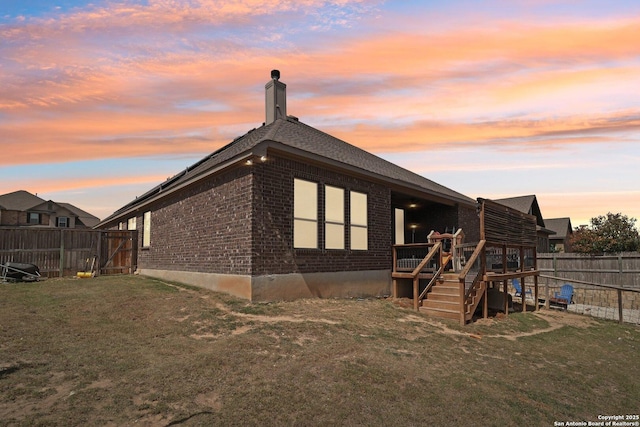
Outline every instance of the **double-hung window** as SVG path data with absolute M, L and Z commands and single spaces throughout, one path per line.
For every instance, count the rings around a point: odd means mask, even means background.
M 150 241 L 151 233 L 151 211 L 148 211 L 143 214 L 143 234 L 142 238 L 143 244 L 142 242 L 143 247 L 149 247 L 150 245 L 151 239 Z
M 319 210 L 318 197 L 319 184 L 296 178 L 294 182 L 293 225 L 293 238 L 294 248 L 305 249 L 313 249 L 342 250 L 346 249 L 347 233 L 349 237 L 349 250 L 368 250 L 368 205 L 367 194 L 353 191 L 349 191 L 346 197 L 345 189 L 324 184 L 324 205 Z M 319 216 L 324 220 L 324 233 L 319 233 Z M 323 242 L 319 242 L 319 234 L 324 236 Z M 344 205 L 349 202 L 348 208 Z M 349 215 L 347 220 L 347 210 Z
M 350 191 L 350 250 L 368 250 L 368 232 L 367 209 L 367 195 L 368 194 Z
M 325 185 L 325 249 L 345 249 L 345 235 L 344 231 L 345 227 L 344 190 L 344 189 Z
M 28 215 L 28 223 L 31 224 L 40 224 L 41 219 L 40 213 L 33 212 L 29 212 Z
M 136 230 L 136 216 L 129 218 L 127 222 L 127 230 Z
M 305 248 L 318 249 L 318 184 L 300 179 L 294 179 L 294 222 L 293 226 L 294 244 L 294 248 Z

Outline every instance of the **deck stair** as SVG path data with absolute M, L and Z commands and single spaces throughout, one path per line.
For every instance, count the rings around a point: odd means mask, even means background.
M 460 319 L 461 315 L 461 310 L 460 281 L 458 273 L 444 273 L 440 277 L 434 284 L 426 295 L 419 310 L 428 315 L 435 317 L 455 319 Z M 468 296 L 465 306 L 465 321 L 471 320 L 474 311 L 483 293 L 483 287 L 482 286 L 472 290 Z
M 426 295 L 419 310 L 429 315 L 436 317 L 456 319 L 460 319 L 460 296 L 458 274 L 444 273 L 440 277 L 434 284 Z

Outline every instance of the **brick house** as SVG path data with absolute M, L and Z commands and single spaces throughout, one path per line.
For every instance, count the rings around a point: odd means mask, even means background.
M 400 167 L 303 123 L 286 112 L 286 85 L 279 80 L 279 73 L 275 69 L 266 87 L 266 120 L 263 125 L 250 131 L 132 201 L 101 222 L 99 228 L 139 229 L 138 270 L 140 274 L 190 284 L 228 293 L 254 301 L 303 298 L 388 295 L 390 291 L 392 262 L 392 244 L 397 243 L 425 242 L 429 231 L 463 227 L 469 241 L 478 241 L 479 229 L 475 200 Z
M 573 229 L 571 223 L 570 218 L 566 217 L 560 218 L 546 219 L 545 222 L 547 228 L 554 232 L 549 238 L 550 245 L 549 252 L 572 252 L 571 243 L 571 238 L 573 233 Z
M 91 228 L 100 222 L 98 218 L 71 204 L 45 200 L 24 190 L 12 192 L 0 196 L 0 226 L 9 226 L 51 228 Z

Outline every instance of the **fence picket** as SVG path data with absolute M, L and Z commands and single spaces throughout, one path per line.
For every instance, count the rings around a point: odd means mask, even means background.
M 105 270 L 102 274 L 129 273 L 135 271 L 137 260 L 137 232 L 131 231 L 56 229 L 48 228 L 14 227 L 1 227 L 0 232 L 0 264 L 4 265 L 9 262 L 34 264 L 38 266 L 42 276 L 52 277 L 74 275 L 79 271 L 84 271 L 87 267 L 87 259 L 97 258 L 96 265 L 102 267 L 106 259 L 102 258 L 110 249 L 101 247 L 101 243 L 114 239 L 124 239 L 128 241 L 124 246 L 125 250 L 112 261 L 110 268 Z

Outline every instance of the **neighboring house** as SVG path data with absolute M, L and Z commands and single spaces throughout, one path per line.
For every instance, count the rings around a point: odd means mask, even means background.
M 275 69 L 266 87 L 266 122 L 260 127 L 250 131 L 132 201 L 101 222 L 99 228 L 139 230 L 138 270 L 140 274 L 182 282 L 236 295 L 253 301 L 310 297 L 389 295 L 390 290 L 393 243 L 425 242 L 429 231 L 462 227 L 469 241 L 479 241 L 479 222 L 475 200 L 398 166 L 301 122 L 286 112 L 286 85 L 279 80 L 279 73 Z
M 570 218 L 567 217 L 563 218 L 546 219 L 545 221 L 546 227 L 555 233 L 549 237 L 550 244 L 549 251 L 552 252 L 571 252 L 571 237 L 573 233 L 573 229 L 571 223 Z
M 525 196 L 499 199 L 494 199 L 493 201 L 521 212 L 535 216 L 537 220 L 537 252 L 541 253 L 545 253 L 549 251 L 549 247 L 550 237 L 554 232 L 548 228 L 542 215 L 535 195 L 529 195 Z
M 0 195 L 0 226 L 50 227 L 69 228 L 92 228 L 98 223 L 100 219 L 68 203 L 61 203 L 43 199 L 24 190 L 20 190 L 2 195 Z

